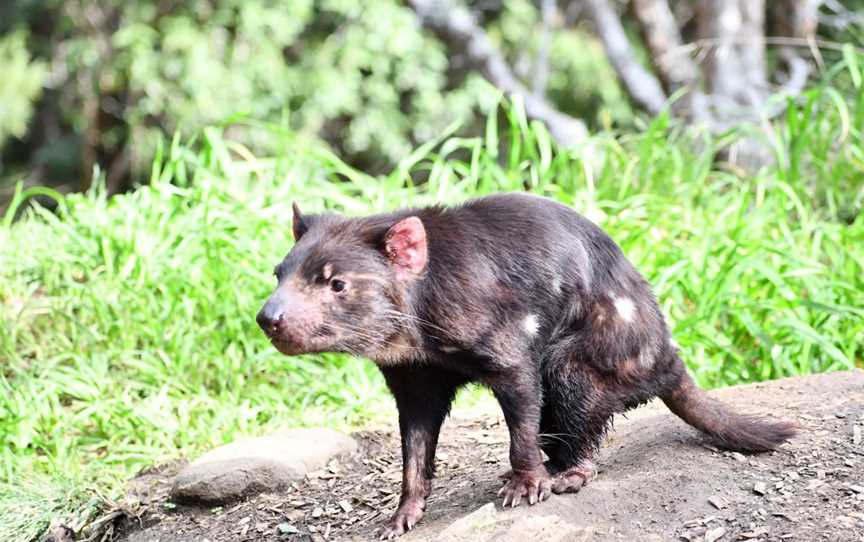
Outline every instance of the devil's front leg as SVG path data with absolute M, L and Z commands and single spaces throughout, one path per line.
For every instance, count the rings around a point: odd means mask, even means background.
M 395 398 L 398 411 L 402 446 L 403 468 L 402 491 L 398 509 L 382 530 L 380 539 L 389 539 L 400 535 L 413 528 L 423 515 L 427 498 L 431 491 L 431 482 L 435 471 L 434 461 L 438 438 L 441 426 L 457 390 L 466 381 L 457 375 L 429 367 L 381 367 L 388 386 Z
M 507 424 L 510 436 L 510 461 L 512 469 L 506 482 L 499 492 L 499 496 L 503 496 L 503 506 L 518 506 L 524 496 L 530 505 L 545 500 L 551 495 L 552 479 L 543 462 L 538 438 L 542 398 L 539 376 L 529 363 L 522 365 L 498 372 L 487 380 L 501 407 Z

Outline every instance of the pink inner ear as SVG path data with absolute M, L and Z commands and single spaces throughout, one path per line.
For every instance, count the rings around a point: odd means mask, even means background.
M 389 229 L 385 237 L 385 251 L 396 271 L 397 275 L 403 278 L 408 278 L 419 275 L 426 267 L 428 257 L 426 231 L 420 219 L 412 216 L 401 220 Z

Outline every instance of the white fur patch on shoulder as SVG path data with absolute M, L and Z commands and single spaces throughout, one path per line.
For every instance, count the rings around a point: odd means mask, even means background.
M 644 349 L 640 351 L 639 360 L 639 364 L 644 368 L 650 368 L 654 364 L 655 358 L 652 352 L 647 351 Z
M 453 353 L 458 352 L 461 350 L 459 348 L 452 346 L 441 346 L 439 351 L 446 353 Z
M 522 321 L 523 328 L 527 334 L 532 336 L 537 334 L 539 330 L 540 325 L 538 317 L 536 314 L 530 314 Z
M 614 305 L 619 315 L 624 321 L 629 322 L 633 320 L 635 313 L 635 306 L 632 300 L 626 297 L 614 298 Z

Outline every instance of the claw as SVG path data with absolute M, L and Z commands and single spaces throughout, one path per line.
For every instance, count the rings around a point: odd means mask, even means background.
M 414 528 L 423 515 L 423 511 L 425 507 L 425 500 L 415 498 L 407 500 L 400 505 L 396 512 L 383 528 L 379 538 L 381 540 L 392 540 Z
M 547 499 L 551 492 L 553 479 L 549 475 L 545 468 L 541 467 L 536 470 L 511 472 L 510 478 L 498 492 L 498 496 L 503 496 L 502 508 L 514 508 L 520 505 L 524 497 L 530 506 Z

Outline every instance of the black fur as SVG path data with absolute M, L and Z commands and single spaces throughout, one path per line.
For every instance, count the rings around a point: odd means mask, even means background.
M 380 366 L 399 408 L 405 468 L 402 504 L 384 534 L 401 534 L 419 520 L 429 490 L 439 429 L 457 389 L 466 382 L 480 382 L 490 387 L 501 405 L 511 436 L 510 458 L 513 472 L 506 499 L 545 497 L 548 476 L 584 464 L 598 446 L 614 415 L 659 396 L 679 416 L 732 450 L 753 451 L 770 450 L 794 434 L 789 424 L 767 422 L 734 414 L 695 387 L 673 345 L 662 314 L 648 284 L 628 262 L 617 245 L 598 227 L 566 206 L 526 194 L 503 194 L 475 200 L 454 208 L 430 207 L 362 218 L 346 218 L 333 215 L 301 217 L 295 208 L 295 234 L 299 224 L 298 243 L 278 268 L 281 289 L 290 276 L 307 291 L 304 312 L 321 312 L 314 339 L 304 351 L 345 351 L 373 358 Z M 402 219 L 418 216 L 424 227 L 429 256 L 422 274 L 409 280 L 397 278 L 384 246 L 386 233 Z M 333 276 L 356 277 L 351 290 L 334 301 L 318 303 L 320 288 L 327 288 L 321 269 L 329 263 Z M 271 336 L 279 347 L 279 333 L 270 327 Z M 543 467 L 540 446 L 550 459 Z M 290 327 L 292 314 L 284 315 Z

